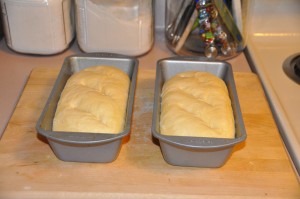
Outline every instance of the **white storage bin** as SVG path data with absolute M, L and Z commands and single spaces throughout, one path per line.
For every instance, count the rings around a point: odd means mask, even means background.
M 66 49 L 74 37 L 75 34 L 73 10 L 73 1 L 71 0 L 1 0 L 2 13 L 4 33 L 7 45 L 13 50 L 21 53 L 38 54 L 56 54 Z
M 135 56 L 143 54 L 150 50 L 154 41 L 153 30 L 153 15 L 152 0 L 76 0 L 76 31 L 78 43 L 82 51 L 87 52 L 104 52 L 119 53 L 127 55 Z

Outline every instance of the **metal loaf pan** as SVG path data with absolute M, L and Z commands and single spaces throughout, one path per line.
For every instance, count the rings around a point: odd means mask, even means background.
M 173 58 L 169 58 L 160 60 L 157 63 L 155 88 L 154 107 L 153 111 L 152 132 L 153 136 L 158 139 L 164 159 L 170 164 L 180 166 L 207 167 L 220 167 L 225 164 L 226 161 L 231 153 L 233 147 L 246 139 L 246 133 L 236 90 L 232 69 L 230 64 L 226 62 L 210 61 L 202 58 L 182 57 L 177 57 Z M 235 138 L 233 139 L 191 137 L 177 136 L 168 136 L 160 134 L 160 128 L 161 92 L 164 82 L 180 72 L 189 71 L 192 70 L 209 72 L 219 77 L 225 81 L 228 89 L 232 104 L 235 122 Z
M 60 159 L 65 161 L 80 162 L 111 162 L 116 159 L 120 150 L 123 138 L 129 134 L 131 121 L 134 97 L 137 75 L 138 65 L 138 61 L 137 59 L 121 55 L 106 53 L 93 53 L 87 54 L 70 56 L 65 59 L 60 72 L 57 78 L 53 88 L 39 119 L 37 123 L 36 128 L 39 134 L 47 138 L 48 141 L 56 156 Z M 105 132 L 93 133 L 63 132 L 56 132 L 52 131 L 53 120 L 60 95 L 69 77 L 74 73 L 88 67 L 98 65 L 103 65 L 114 66 L 122 70 L 129 75 L 131 80 L 128 97 L 127 106 L 127 110 L 124 129 L 120 134 L 106 134 Z

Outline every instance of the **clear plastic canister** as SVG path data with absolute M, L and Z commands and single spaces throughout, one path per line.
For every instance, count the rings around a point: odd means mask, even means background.
M 170 49 L 177 54 L 191 56 L 201 56 L 213 59 L 224 60 L 234 57 L 244 50 L 246 43 L 248 18 L 247 16 L 248 12 L 251 7 L 250 2 L 252 0 L 236 1 L 210 0 L 166 0 L 166 14 L 165 18 L 166 22 L 166 27 L 165 29 L 167 44 Z
M 54 54 L 64 51 L 69 45 L 75 36 L 74 15 L 73 7 L 74 4 L 72 0 L 17 0 L 1 0 L 1 4 L 3 27 L 4 34 L 7 45 L 14 51 L 22 53 L 47 55 Z
M 117 53 L 134 56 L 144 54 L 150 50 L 154 42 L 153 11 L 153 5 L 152 0 L 76 0 L 76 29 L 77 39 L 80 49 L 85 52 L 106 52 Z

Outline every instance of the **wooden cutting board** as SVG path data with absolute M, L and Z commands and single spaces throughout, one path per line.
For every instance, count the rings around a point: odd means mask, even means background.
M 265 198 L 300 198 L 300 188 L 275 124 L 259 81 L 256 75 L 248 73 L 235 73 L 235 79 L 239 98 L 248 137 L 244 143 L 237 145 L 229 159 L 222 168 L 196 168 L 172 166 L 166 163 L 163 158 L 159 147 L 151 135 L 151 126 L 154 90 L 155 70 L 140 70 L 138 76 L 138 83 L 136 92 L 131 134 L 124 142 L 117 160 L 111 163 L 80 163 L 64 162 L 57 159 L 47 142 L 36 133 L 35 126 L 37 121 L 49 95 L 59 70 L 51 68 L 36 68 L 32 72 L 19 102 L 4 134 L 0 142 L 0 199 L 17 198 L 88 198 L 132 198 L 136 199 L 145 198 L 190 198 Z

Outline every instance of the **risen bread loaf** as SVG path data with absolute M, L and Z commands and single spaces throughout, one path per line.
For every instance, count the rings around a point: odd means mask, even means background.
M 176 75 L 164 83 L 162 91 L 162 96 L 160 123 L 160 132 L 165 135 L 184 136 L 203 137 L 226 138 L 234 138 L 235 135 L 234 120 L 231 103 L 226 85 L 223 80 L 212 74 L 206 72 L 191 71 L 185 72 Z
M 115 67 L 109 66 L 93 66 L 80 71 L 72 75 L 67 82 L 60 97 L 54 119 L 53 124 L 53 131 L 60 131 L 83 132 L 98 133 L 109 133 L 113 134 L 120 133 L 124 127 L 125 116 L 130 80 L 127 74 Z

